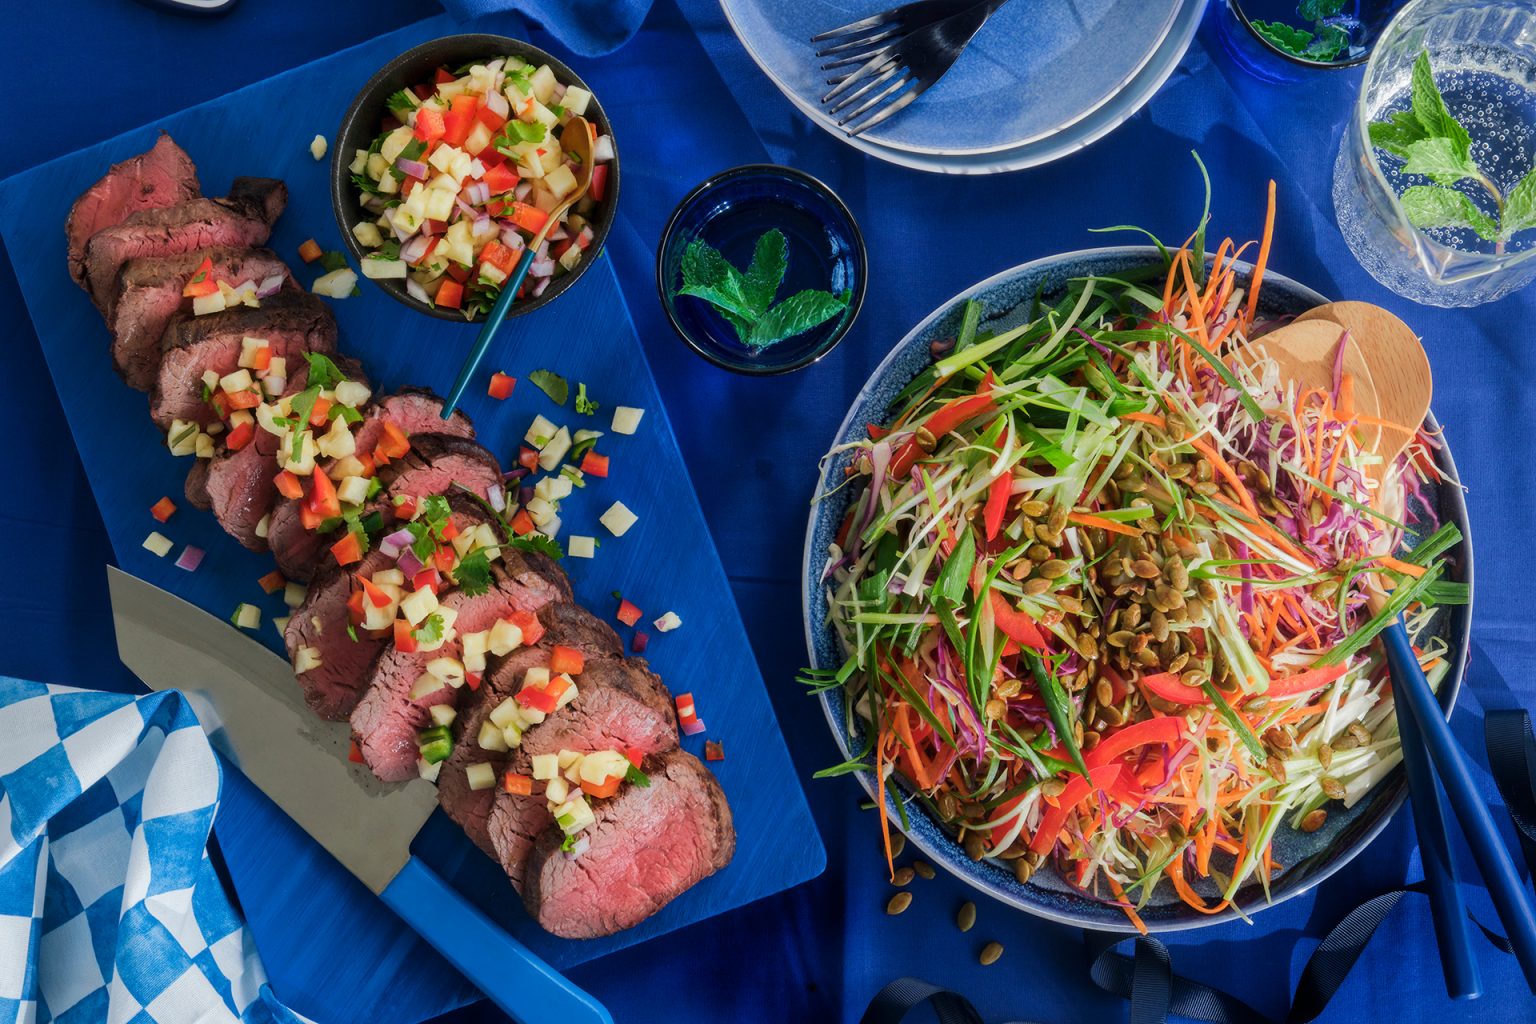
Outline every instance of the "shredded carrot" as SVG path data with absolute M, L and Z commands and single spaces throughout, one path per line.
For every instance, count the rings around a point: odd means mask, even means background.
M 1426 571 L 1425 567 L 1400 560 L 1392 556 L 1383 554 L 1377 556 L 1376 560 L 1385 567 L 1416 579 L 1422 577 Z
M 1135 422 L 1144 423 L 1162 429 L 1166 427 L 1166 420 L 1163 416 L 1151 413 L 1140 412 L 1122 413 L 1119 419 Z
M 1102 529 L 1106 531 L 1133 537 L 1140 536 L 1142 531 L 1134 527 L 1098 516 L 1086 513 L 1073 512 L 1068 514 L 1068 521 L 1080 526 Z
M 1118 881 L 1111 875 L 1106 874 L 1111 890 L 1120 902 L 1120 907 L 1137 929 L 1140 934 L 1144 935 L 1148 934 L 1148 930 L 1126 897 L 1124 890 Z
M 877 790 L 875 798 L 878 807 L 882 833 L 883 846 L 890 879 L 894 882 L 894 860 L 890 832 L 890 824 L 886 804 L 884 761 L 884 751 L 886 734 L 882 725 L 877 735 L 876 752 L 876 778 Z
M 1168 873 L 1176 892 L 1183 901 L 1194 909 L 1203 910 L 1206 906 L 1205 902 L 1189 885 L 1185 878 L 1182 853 L 1169 864 Z
M 1271 180 L 1268 187 L 1266 217 L 1258 257 L 1256 261 L 1249 292 L 1245 318 L 1249 326 L 1252 326 L 1257 307 L 1260 290 L 1271 247 L 1276 213 L 1276 182 Z
M 1253 498 L 1237 473 L 1213 446 L 1200 437 L 1191 437 L 1188 442 L 1208 460 L 1213 467 L 1233 488 L 1238 496 L 1243 508 L 1256 518 L 1260 516 Z

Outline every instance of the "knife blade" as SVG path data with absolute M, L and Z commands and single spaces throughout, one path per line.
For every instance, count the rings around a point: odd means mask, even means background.
M 386 786 L 346 758 L 350 736 L 346 724 L 320 721 L 306 708 L 290 665 L 247 635 L 169 593 L 109 565 L 108 582 L 120 658 L 152 690 L 178 689 L 187 696 L 212 744 L 326 850 L 373 891 L 507 1013 L 526 1024 L 613 1023 L 608 1011 L 483 915 L 410 852 L 410 843 L 437 804 L 435 787 L 421 779 Z

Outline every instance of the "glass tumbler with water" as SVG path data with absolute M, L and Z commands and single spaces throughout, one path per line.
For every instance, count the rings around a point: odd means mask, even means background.
M 1401 10 L 1379 39 L 1368 63 L 1354 116 L 1345 131 L 1334 169 L 1333 196 L 1339 228 L 1357 259 L 1381 284 L 1414 301 L 1435 306 L 1471 306 L 1493 301 L 1529 284 L 1536 275 L 1536 3 L 1531 0 L 1414 0 Z

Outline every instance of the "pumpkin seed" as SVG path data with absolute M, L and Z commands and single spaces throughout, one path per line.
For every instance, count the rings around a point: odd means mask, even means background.
M 912 867 L 918 876 L 927 880 L 933 880 L 936 876 L 936 872 L 934 868 L 925 861 L 917 860 L 913 862 Z
M 1043 501 L 1036 499 L 1030 499 L 1021 503 L 1020 509 L 1024 514 L 1037 519 L 1047 515 L 1050 510 L 1049 504 Z
M 1206 611 L 1206 602 L 1197 597 L 1186 598 L 1183 610 L 1185 614 L 1184 618 L 1188 621 L 1198 621 L 1204 619 Z
M 1118 648 L 1126 648 L 1135 638 L 1135 634 L 1128 630 L 1121 629 L 1110 634 L 1107 638 L 1107 642 L 1111 647 Z
M 1016 880 L 1021 884 L 1027 883 L 1030 879 L 1035 871 L 1035 867 L 1030 861 L 1029 857 L 1026 856 L 1014 861 L 1014 872 Z
M 1324 742 L 1319 744 L 1317 751 L 1317 758 L 1322 767 L 1326 770 L 1330 768 L 1333 760 L 1333 748 L 1328 743 Z
M 1181 652 L 1166 663 L 1166 670 L 1172 673 L 1179 673 L 1188 663 L 1191 656 L 1187 653 Z
M 901 891 L 892 896 L 886 907 L 886 913 L 893 916 L 903 913 L 911 904 L 913 897 L 910 891 Z
M 1100 743 L 1101 732 L 1096 730 L 1082 731 L 1079 741 L 1079 745 L 1084 752 L 1090 751 Z M 1081 730 L 1081 724 L 1079 721 L 1077 729 Z
M 1162 606 L 1167 609 L 1177 609 L 1185 606 L 1185 599 L 1182 593 L 1165 584 L 1161 584 L 1156 587 L 1155 593 Z
M 932 452 L 936 446 L 936 437 L 928 428 L 919 426 L 915 432 L 914 439 L 916 444 L 919 449 L 925 452 Z
M 1145 579 L 1156 579 L 1161 573 L 1161 569 L 1148 558 L 1139 558 L 1132 563 L 1132 571 L 1135 575 Z
M 1327 820 L 1327 811 L 1321 808 L 1317 808 L 1305 815 L 1300 824 L 1301 831 L 1309 833 L 1316 832 Z
M 891 837 L 890 847 L 892 859 L 899 858 L 905 850 L 906 842 L 906 838 L 904 834 L 900 832 L 894 832 Z
M 1293 739 L 1288 732 L 1277 727 L 1268 730 L 1264 735 L 1265 742 L 1275 750 L 1281 752 L 1289 751 L 1294 745 Z M 1249 701 L 1245 707 L 1251 710 L 1253 702 Z
M 1170 632 L 1168 619 L 1162 611 L 1154 609 L 1150 617 L 1150 623 L 1153 635 L 1160 643 L 1167 640 Z
M 1181 592 L 1189 588 L 1189 579 L 1187 567 L 1181 559 L 1173 559 L 1168 563 L 1167 572 L 1170 585 Z
M 986 854 L 986 841 L 979 832 L 967 831 L 963 845 L 967 856 L 973 861 L 981 861 Z
M 988 720 L 997 720 L 1002 718 L 1006 712 L 1006 703 L 1001 699 L 995 697 L 988 700 L 983 709 Z
M 1060 559 L 1050 559 L 1041 564 L 1037 571 L 1041 577 L 1053 580 L 1066 576 L 1070 569 L 1070 563 Z
M 1040 596 L 1050 589 L 1051 583 L 1051 579 L 1036 577 L 1026 580 L 1022 586 L 1023 593 L 1029 596 Z
M 1129 629 L 1134 629 L 1139 626 L 1142 620 L 1142 606 L 1137 604 L 1127 605 L 1122 614 L 1121 619 L 1123 627 Z
M 960 931 L 967 932 L 974 926 L 976 919 L 976 908 L 973 902 L 967 901 L 960 906 L 957 916 L 956 923 Z
M 1332 751 L 1336 752 L 1352 750 L 1360 746 L 1360 742 L 1353 734 L 1346 732 L 1344 735 L 1339 737 L 1332 742 L 1331 747 Z
M 993 689 L 996 695 L 1004 700 L 1013 699 L 1022 689 L 1022 680 L 1017 677 L 1005 677 L 997 682 Z
M 1186 685 L 1197 688 L 1208 681 L 1208 676 L 1205 671 L 1197 668 L 1184 672 L 1181 678 L 1181 682 Z
M 1097 657 L 1099 651 L 1097 642 L 1091 633 L 1083 632 L 1077 638 L 1077 649 L 1083 658 L 1091 661 Z
M 1199 596 L 1206 601 L 1215 601 L 1218 596 L 1218 591 L 1216 586 L 1212 580 L 1201 578 L 1196 585 L 1196 589 Z
M 1040 543 L 1034 543 L 1025 552 L 1029 559 L 1037 563 L 1041 563 L 1051 559 L 1053 556 L 1051 549 Z
M 1051 532 L 1058 535 L 1063 531 L 1067 524 L 1068 518 L 1068 512 L 1066 508 L 1058 506 L 1052 510 L 1048 518 L 1048 522 Z
M 1047 524 L 1036 524 L 1033 531 L 1035 538 L 1045 544 L 1054 544 L 1052 539 L 1054 535 Z
M 1107 705 L 1101 708 L 1100 714 L 1107 726 L 1113 727 L 1117 727 L 1124 724 L 1126 715 L 1119 708 L 1113 705 Z
M 1348 734 L 1354 737 L 1359 745 L 1363 746 L 1370 745 L 1373 741 L 1373 737 L 1370 731 L 1364 727 L 1361 723 L 1355 722 L 1349 725 L 1347 729 Z
M 1333 800 L 1343 800 L 1346 796 L 1346 787 L 1337 779 L 1330 776 L 1324 776 L 1320 781 L 1320 786 L 1324 795 Z
M 896 869 L 892 879 L 893 884 L 899 887 L 903 887 L 910 884 L 914 880 L 915 873 L 912 867 L 908 866 L 903 866 Z
M 1063 594 L 1058 595 L 1056 599 L 1062 610 L 1068 613 L 1076 615 L 1083 611 L 1083 603 L 1077 598 L 1070 595 Z
M 1114 688 L 1108 680 L 1100 679 L 1096 685 L 1094 693 L 1096 701 L 1102 706 L 1107 706 L 1113 703 L 1114 697 Z
M 1268 772 L 1275 780 L 1283 785 L 1287 782 L 1287 775 L 1284 763 L 1278 756 L 1271 754 L 1266 761 L 1266 768 Z
M 1245 705 L 1245 710 L 1258 711 L 1263 711 L 1270 705 L 1270 698 L 1266 696 L 1258 696 L 1249 699 Z
M 1054 777 L 1043 781 L 1040 786 L 1043 796 L 1054 798 L 1059 796 L 1064 790 L 1066 786 L 1066 782 Z
M 1207 462 L 1202 460 L 1196 463 L 1195 468 L 1195 474 L 1198 480 L 1208 481 L 1212 479 L 1213 473 L 1212 466 Z
M 991 941 L 984 946 L 979 955 L 979 962 L 984 966 L 988 966 L 996 962 L 1002 955 L 1004 951 L 1003 945 L 999 942 L 995 941 Z

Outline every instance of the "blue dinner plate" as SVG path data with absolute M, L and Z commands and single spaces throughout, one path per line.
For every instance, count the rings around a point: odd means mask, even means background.
M 976 173 L 1024 167 L 1054 159 L 1109 131 L 1141 106 L 1172 71 L 1188 45 L 1203 5 L 1197 0 L 1030 0 L 1010 4 L 993 16 L 948 75 L 903 112 L 848 142 L 871 155 L 919 169 Z M 840 138 L 847 138 L 818 105 L 828 87 L 809 36 L 880 9 L 879 0 L 721 0 L 725 15 L 750 55 L 783 92 L 814 121 Z
M 1024 321 L 1037 293 L 1048 298 L 1073 277 L 1116 274 L 1162 262 L 1157 250 L 1146 245 L 1076 251 L 1027 263 L 987 279 L 951 299 L 916 326 L 878 366 L 855 399 L 829 450 L 835 451 L 865 436 L 865 424 L 886 422 L 897 393 L 931 363 L 930 343 L 956 335 L 965 301 L 973 298 L 983 304 L 983 330 L 1003 331 Z M 1210 916 L 1191 909 L 1162 884 L 1139 914 L 1152 932 L 1198 928 L 1255 913 L 1312 888 L 1361 852 L 1384 828 L 1407 794 L 1404 774 L 1399 767 L 1350 808 L 1332 804 L 1324 827 L 1310 834 L 1282 827 L 1274 838 L 1274 857 L 1283 867 L 1274 878 L 1268 900 L 1257 880 L 1238 890 L 1234 907 Z M 907 799 L 907 837 L 931 859 L 982 892 L 1041 917 L 1081 927 L 1124 932 L 1134 930 L 1120 908 L 1091 899 L 1065 883 L 1046 863 L 1027 884 L 1021 884 L 1003 862 L 973 862 L 919 800 Z M 828 619 L 826 593 L 819 581 L 827 550 L 858 490 L 845 488 L 812 506 L 804 551 L 802 595 L 807 644 L 813 668 L 827 669 L 839 666 L 844 658 Z M 1428 516 L 1457 524 L 1466 539 L 1449 553 L 1448 579 L 1472 583 L 1472 549 L 1465 504 L 1457 486 L 1428 488 L 1423 507 L 1411 510 L 1419 522 Z M 1471 603 L 1439 611 L 1432 628 L 1447 642 L 1451 667 L 1437 695 L 1449 715 L 1467 665 Z M 1259 312 L 1266 317 L 1295 315 L 1328 301 L 1320 294 L 1269 269 L 1264 278 Z M 857 722 L 852 733 L 841 689 L 822 693 L 823 709 L 844 757 L 853 757 L 864 739 Z M 854 453 L 844 450 L 825 461 L 819 494 L 844 479 Z M 1449 448 L 1442 448 L 1436 456 L 1448 479 L 1459 479 Z M 1216 890 L 1209 881 L 1194 880 L 1196 891 L 1209 898 Z M 894 800 L 886 795 L 891 822 L 900 822 Z M 873 798 L 874 789 L 867 772 L 857 776 Z M 1440 429 L 1431 413 L 1426 424 L 1431 431 Z M 1238 264 L 1245 279 L 1250 268 Z

